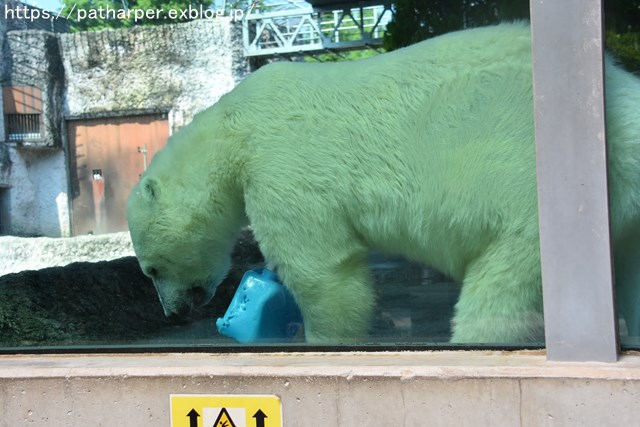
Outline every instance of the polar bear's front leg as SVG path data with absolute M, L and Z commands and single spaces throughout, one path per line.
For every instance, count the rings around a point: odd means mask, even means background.
M 455 309 L 452 342 L 456 343 L 509 344 L 525 344 L 544 340 L 542 305 L 542 295 L 538 246 L 530 239 L 509 236 L 493 243 L 486 252 L 470 264 L 466 272 L 460 297 Z
M 313 343 L 336 344 L 355 341 L 366 337 L 372 315 L 375 297 L 371 284 L 368 262 L 368 249 L 352 226 L 352 221 L 344 216 L 343 203 L 326 198 L 328 194 L 335 194 L 323 186 L 321 193 L 297 191 L 310 185 L 303 182 L 290 185 L 286 197 L 273 197 L 274 190 L 293 176 L 293 172 L 283 177 L 274 173 L 267 178 L 259 179 L 260 185 L 246 190 L 246 210 L 262 253 L 269 264 L 274 266 L 278 275 L 286 287 L 290 290 L 302 312 L 306 340 Z
M 370 284 L 369 272 L 365 255 L 357 255 L 332 265 L 315 261 L 315 269 L 309 269 L 309 265 L 300 266 L 301 268 L 281 266 L 278 271 L 299 305 L 303 316 L 306 341 L 311 343 L 334 344 L 352 343 L 367 337 L 374 304 L 374 293 Z

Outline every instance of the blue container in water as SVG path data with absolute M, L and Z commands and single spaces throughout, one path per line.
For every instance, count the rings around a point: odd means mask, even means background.
M 261 269 L 251 270 L 245 273 L 223 318 L 217 318 L 216 325 L 219 333 L 228 337 L 232 338 L 241 343 L 276 342 L 290 341 L 302 332 L 303 322 L 300 310 L 289 291 L 284 287 L 274 272 L 265 268 Z

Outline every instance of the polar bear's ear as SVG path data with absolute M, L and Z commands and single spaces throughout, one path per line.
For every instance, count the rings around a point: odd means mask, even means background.
M 160 187 L 158 182 L 152 178 L 143 178 L 141 184 L 141 191 L 144 198 L 149 201 L 154 201 L 158 199 L 160 191 Z

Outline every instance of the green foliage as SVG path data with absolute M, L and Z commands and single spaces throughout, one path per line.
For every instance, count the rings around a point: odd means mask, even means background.
M 624 67 L 633 72 L 640 72 L 640 32 L 634 32 L 618 33 L 614 31 L 606 31 L 606 46 L 617 58 Z
M 392 50 L 452 31 L 506 21 L 529 18 L 529 2 L 525 0 L 456 0 L 395 0 L 396 12 L 385 33 L 385 49 Z M 640 72 L 640 0 L 606 0 L 604 4 L 605 12 L 606 46 L 629 71 Z
M 387 27 L 384 43 L 385 50 L 392 50 L 452 31 L 518 19 L 529 19 L 529 2 L 525 0 L 480 0 L 476 1 L 464 0 L 451 1 L 445 0 L 395 0 L 396 12 L 393 19 Z M 605 14 L 606 42 L 607 49 L 613 53 L 628 70 L 640 72 L 640 0 L 608 0 L 604 2 Z
M 604 0 L 605 18 L 605 25 L 608 30 L 612 30 L 618 33 L 624 33 L 634 31 L 640 31 L 640 0 Z
M 307 62 L 327 62 L 348 61 L 366 58 L 369 57 L 374 56 L 380 53 L 379 51 L 371 49 L 365 50 L 357 50 L 345 52 L 333 53 L 320 54 L 311 56 L 305 56 L 304 59 Z
M 640 0 L 606 0 L 605 7 L 606 48 L 616 56 L 624 67 L 633 72 L 640 73 Z
M 503 21 L 510 21 L 528 18 L 529 4 L 528 0 L 497 0 L 493 1 L 485 0 L 470 1 L 460 0 L 456 1 L 446 0 L 396 0 L 394 19 L 388 24 L 384 44 L 385 49 L 392 50 L 452 31 L 491 24 Z

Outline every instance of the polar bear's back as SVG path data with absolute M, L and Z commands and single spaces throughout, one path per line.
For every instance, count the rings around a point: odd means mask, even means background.
M 329 64 L 273 64 L 258 71 L 232 92 L 225 102 L 240 102 L 246 118 L 251 159 L 247 164 L 252 183 L 277 194 L 291 206 L 308 206 L 311 198 L 326 198 L 324 206 L 339 206 L 346 210 L 358 232 L 371 245 L 402 253 L 408 239 L 426 243 L 414 253 L 427 255 L 431 265 L 443 264 L 446 259 L 464 259 L 464 256 L 447 256 L 447 247 L 466 248 L 460 241 L 484 243 L 484 234 L 496 234 L 494 229 L 517 216 L 536 215 L 535 174 L 529 28 L 524 24 L 518 23 L 454 33 L 387 54 L 353 62 Z M 440 266 L 454 276 L 459 266 Z
M 523 133 L 532 134 L 532 113 L 530 39 L 528 26 L 522 22 L 452 33 L 383 55 L 356 61 L 336 63 L 275 63 L 258 70 L 221 101 L 226 105 L 235 105 L 234 110 L 242 112 L 250 139 L 262 150 L 283 150 L 278 155 L 297 154 L 320 161 L 324 158 L 342 156 L 346 151 L 364 161 L 383 161 L 381 154 L 403 157 L 403 161 L 420 169 L 426 158 L 450 155 L 468 144 L 485 143 L 487 139 L 516 139 L 513 133 L 514 121 L 521 123 Z

